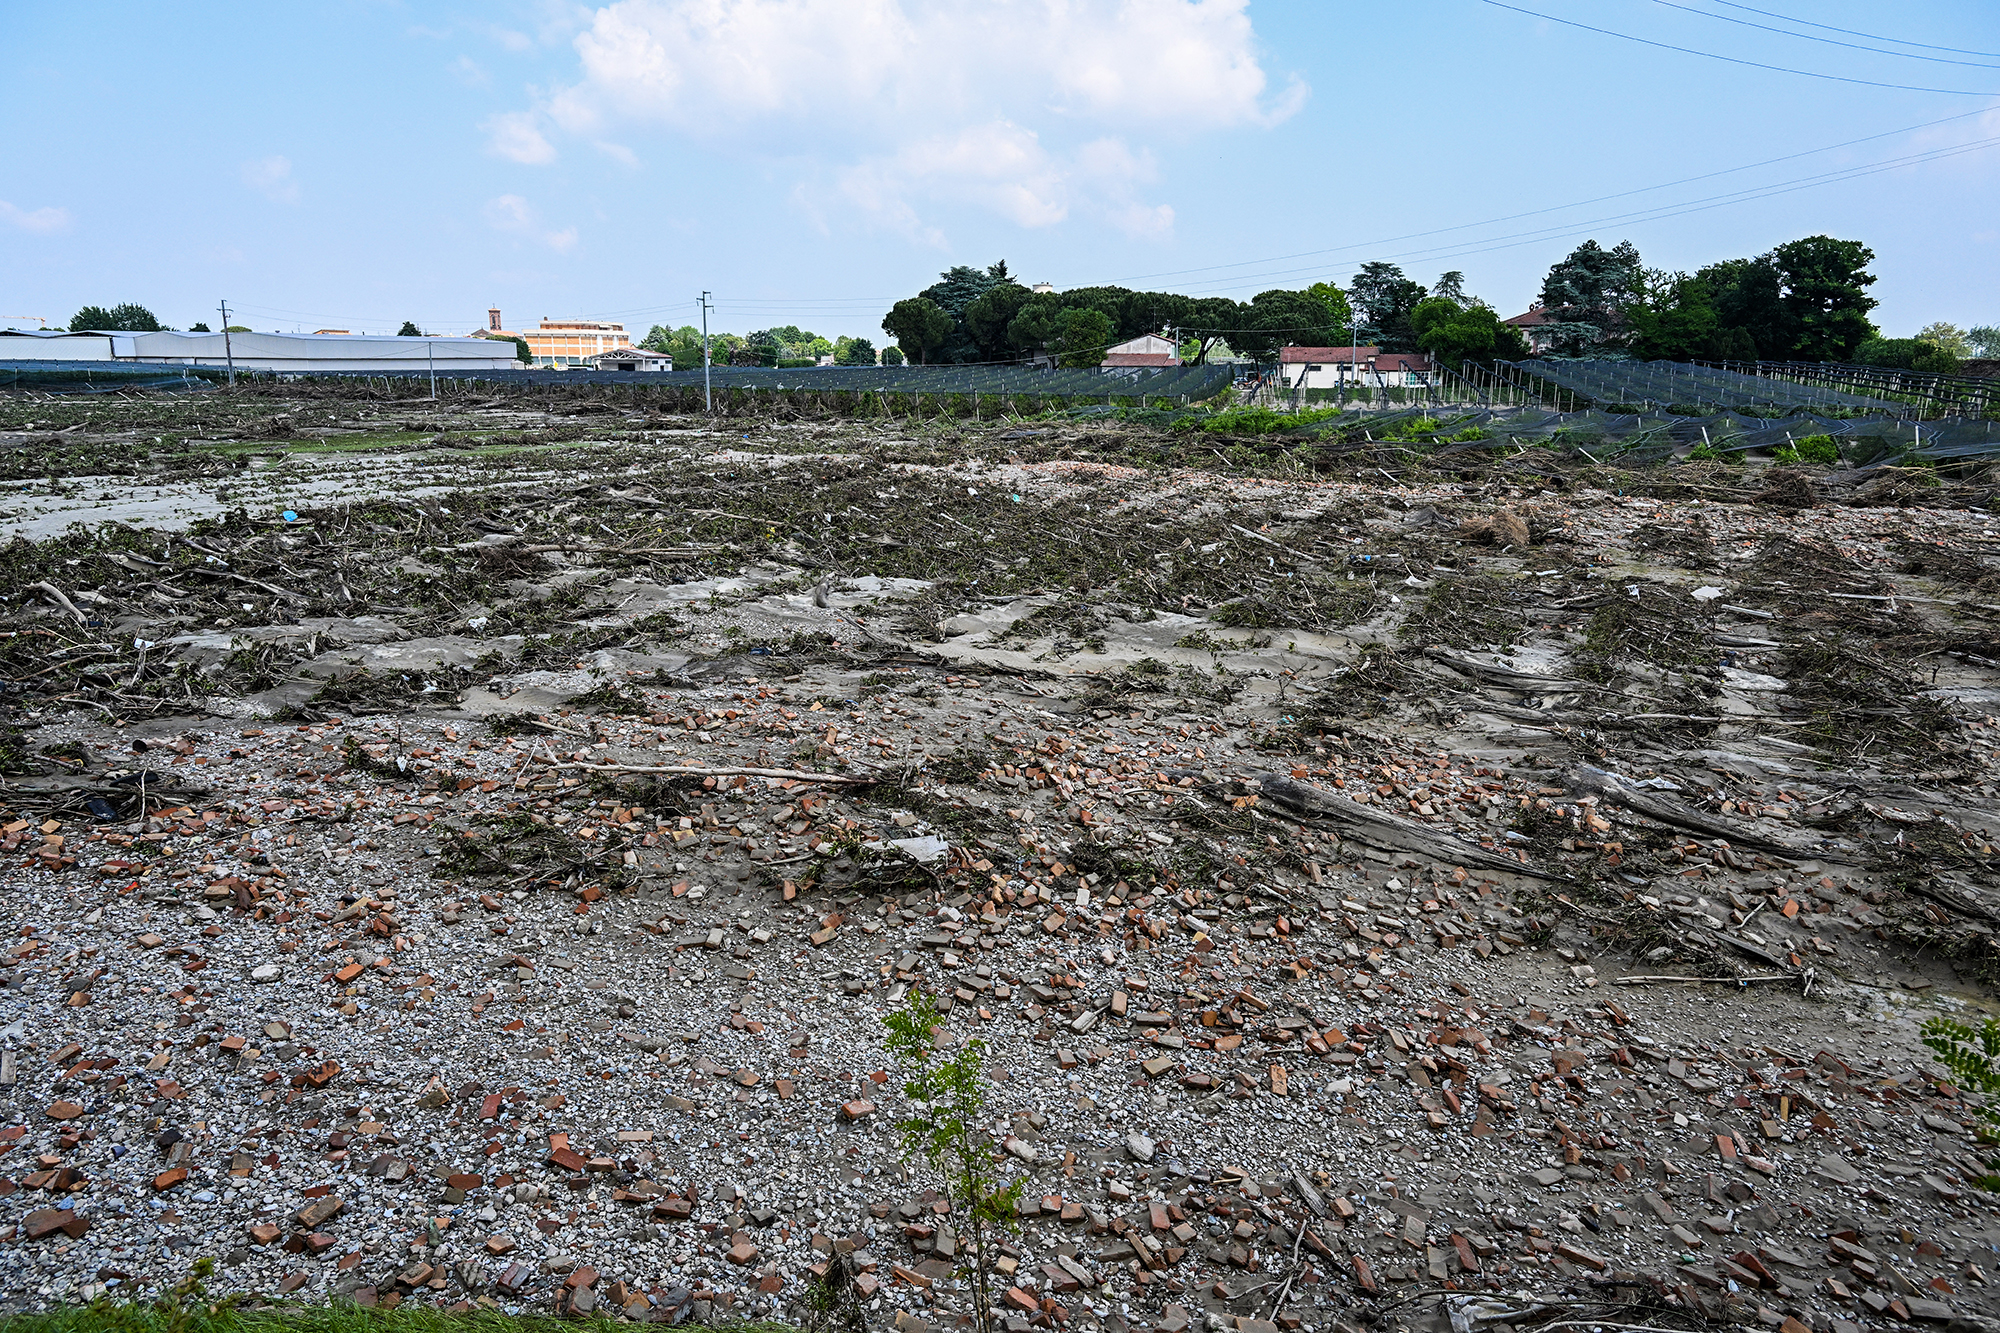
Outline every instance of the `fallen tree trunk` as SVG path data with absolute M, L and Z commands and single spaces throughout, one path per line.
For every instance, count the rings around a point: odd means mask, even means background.
M 830 774 L 756 767 L 652 766 L 642 766 L 565 761 L 541 766 L 557 769 L 647 775 L 722 777 L 741 776 L 766 778 L 832 785 L 872 785 L 883 780 L 879 775 Z
M 1263 795 L 1290 808 L 1330 821 L 1339 827 L 1343 836 L 1377 847 L 1414 853 L 1456 866 L 1555 881 L 1564 878 L 1556 873 L 1448 836 L 1411 820 L 1354 801 L 1281 774 L 1268 773 L 1251 776 Z
M 1791 858 L 1853 864 L 1852 857 L 1813 848 L 1805 848 L 1765 836 L 1743 824 L 1701 812 L 1672 799 L 1637 790 L 1613 774 L 1581 764 L 1566 774 L 1568 786 L 1595 794 L 1626 809 L 1666 825 L 1719 838 L 1736 847 L 1765 851 Z

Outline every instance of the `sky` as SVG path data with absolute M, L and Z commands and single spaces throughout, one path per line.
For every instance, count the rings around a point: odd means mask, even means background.
M 0 326 L 62 325 L 83 304 L 143 303 L 170 327 L 216 321 L 218 301 L 253 329 L 470 332 L 498 305 L 510 330 L 547 318 L 618 319 L 634 332 L 699 322 L 699 294 L 712 292 L 711 328 L 739 333 L 782 324 L 882 341 L 881 315 L 951 265 L 1005 262 L 1021 280 L 1237 296 L 1348 278 L 1363 261 L 1390 260 L 1427 285 L 1450 268 L 1504 316 L 1530 305 L 1549 266 L 1585 239 L 1634 242 L 1648 266 L 1683 271 L 1819 233 L 1873 247 L 1877 324 L 1902 337 L 1931 322 L 2000 325 L 2000 5 L 1988 0 L 1755 0 L 1399 0 L 1258 0 L 622 0 L 600 5 L 525 0 L 167 5 L 113 1 L 85 6 L 0 3 L 0 74 L 12 95 L 0 152 Z

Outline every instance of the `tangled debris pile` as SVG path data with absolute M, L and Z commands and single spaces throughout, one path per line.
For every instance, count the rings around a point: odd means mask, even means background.
M 1988 1315 L 1995 1229 L 1980 1095 L 1954 1085 L 1914 1035 L 1929 1014 L 1991 1011 L 1995 945 L 1993 527 L 1984 510 L 1868 502 L 1853 478 L 1815 474 L 1808 509 L 1762 502 L 1758 463 L 1615 475 L 1585 461 L 1338 456 L 1338 472 L 1286 452 L 1132 465 L 1161 443 L 1140 426 L 698 421 L 621 408 L 580 429 L 516 403 L 393 406 L 390 439 L 350 400 L 245 396 L 5 408 L 73 414 L 78 459 L 184 411 L 183 438 L 291 439 L 217 499 L 188 480 L 59 475 L 16 492 L 3 654 L 12 717 L 0 755 L 10 1024 L 0 1031 L 0 1292 L 17 1309 L 172 1279 L 205 1254 L 241 1289 L 374 1305 L 463 1302 L 668 1321 L 803 1315 L 816 1269 L 879 1326 L 955 1325 L 968 1311 L 964 1218 L 895 1149 L 902 1102 L 880 1019 L 920 988 L 947 1018 L 939 1042 L 987 1042 L 992 1142 L 1025 1189 L 1002 1255 L 1006 1327 L 1215 1328 L 1760 1323 L 1826 1332 Z

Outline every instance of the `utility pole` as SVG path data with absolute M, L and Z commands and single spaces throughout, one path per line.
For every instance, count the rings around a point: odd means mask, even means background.
M 434 356 L 434 350 L 430 339 L 426 338 L 427 361 L 429 370 L 430 386 L 430 401 L 436 401 L 437 397 Z
M 1347 367 L 1347 373 L 1350 380 L 1358 387 L 1358 322 L 1354 316 L 1354 312 L 1350 308 L 1350 360 Z M 1345 408 L 1345 400 L 1341 405 Z M 1343 400 L 1347 397 L 1343 393 Z
M 710 348 L 708 328 L 708 315 L 712 307 L 709 292 L 705 291 L 701 294 L 700 302 L 702 317 L 705 410 L 712 412 L 712 397 L 710 369 Z
M 233 352 L 230 339 L 230 323 L 227 310 L 227 303 L 224 299 L 220 304 L 221 318 L 223 325 L 223 332 L 225 339 L 225 353 L 228 366 L 228 384 L 233 387 L 234 379 Z

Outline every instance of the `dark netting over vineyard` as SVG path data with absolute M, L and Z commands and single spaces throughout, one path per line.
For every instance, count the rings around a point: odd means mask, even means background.
M 1780 419 L 1730 412 L 1685 416 L 1655 413 L 1618 414 L 1596 409 L 1566 412 L 1538 408 L 1449 410 L 1428 406 L 1390 413 L 1331 413 L 1272 434 L 1348 447 L 1390 444 L 1407 445 L 1433 458 L 1473 452 L 1541 447 L 1576 453 L 1597 462 L 1644 465 L 1699 451 L 1697 456 L 1730 457 L 1756 450 L 1789 452 L 1856 469 L 1897 461 L 1939 461 L 2000 455 L 2000 423 L 1987 421 L 1921 422 L 1885 415 L 1834 418 L 1799 412 Z
M 1207 398 L 1232 383 L 1233 369 L 1227 365 L 1069 370 L 1045 370 L 1022 366 L 954 366 L 759 368 L 713 366 L 707 378 L 715 391 L 746 391 L 752 393 L 861 393 L 1008 396 L 1026 398 L 1185 398 L 1191 402 Z M 702 388 L 705 373 L 700 368 L 667 372 L 632 372 L 525 370 L 453 372 L 452 379 L 562 385 L 594 384 L 646 388 Z M 396 373 L 400 377 L 425 378 L 422 369 Z
M 118 390 L 193 387 L 221 381 L 226 377 L 226 368 L 213 366 L 195 367 L 109 361 L 0 360 L 0 389 L 29 389 L 68 392 L 101 392 Z
M 1901 405 L 1887 399 L 1849 392 L 1828 383 L 1801 383 L 1684 363 L 1598 360 L 1532 360 L 1502 365 L 1517 374 L 1558 386 L 1582 402 L 1605 408 L 1659 409 L 1677 415 L 1699 415 L 1702 410 L 1738 410 L 1766 416 L 1812 411 L 1847 416 L 1859 412 L 1896 414 Z
M 1200 402 L 1232 384 L 1234 370 L 1225 364 L 1180 367 L 1045 370 L 1022 366 L 819 367 L 788 369 L 713 367 L 707 381 L 718 395 L 869 395 L 1001 398 L 1025 409 L 1046 402 L 1141 400 Z M 0 362 L 0 386 L 66 391 L 101 389 L 174 387 L 224 379 L 223 365 L 188 367 L 143 362 Z M 439 382 L 553 386 L 596 385 L 685 392 L 704 388 L 704 371 L 630 372 L 525 369 L 458 371 L 437 375 Z M 392 371 L 282 372 L 276 378 L 429 381 L 430 373 L 422 366 Z M 238 368 L 237 376 L 272 378 L 272 372 Z
M 1738 363 L 1745 374 L 1865 395 L 1897 405 L 1902 414 L 1926 417 L 1951 416 L 2000 417 L 2000 378 L 1843 363 L 1765 362 Z

